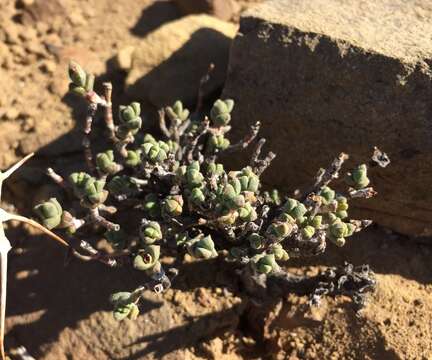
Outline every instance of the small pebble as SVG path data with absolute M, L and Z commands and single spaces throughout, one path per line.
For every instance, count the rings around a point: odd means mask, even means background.
M 44 22 L 37 22 L 36 25 L 36 29 L 39 36 L 45 35 L 48 31 L 49 29 L 49 25 Z
M 20 114 L 19 110 L 13 107 L 11 107 L 7 109 L 4 115 L 4 118 L 7 120 L 15 120 Z
M 45 73 L 51 74 L 55 72 L 57 65 L 54 61 L 48 60 L 44 61 L 43 61 L 40 66 L 41 71 Z
M 37 39 L 37 33 L 36 29 L 32 27 L 26 26 L 26 28 L 25 26 L 21 32 L 20 31 L 19 37 L 24 40 L 30 42 L 28 41 L 33 41 Z
M 23 8 L 27 8 L 34 4 L 35 0 L 19 0 L 17 3 L 18 6 Z
M 73 26 L 78 26 L 86 24 L 86 20 L 80 11 L 73 11 L 69 16 L 69 20 Z
M 9 44 L 13 44 L 14 45 L 19 43 L 19 34 L 17 26 L 11 25 L 4 27 L 5 31 L 6 38 L 6 42 Z

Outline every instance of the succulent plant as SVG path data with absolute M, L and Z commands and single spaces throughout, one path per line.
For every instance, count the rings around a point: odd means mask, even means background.
M 104 190 L 105 184 L 105 180 L 101 179 L 97 179 L 83 172 L 77 173 L 72 173 L 69 178 L 73 190 L 75 194 L 78 198 L 82 200 L 82 203 L 89 207 L 93 207 L 98 205 L 104 203 L 108 195 L 108 191 Z
M 139 309 L 135 302 L 133 294 L 129 292 L 119 292 L 111 295 L 110 300 L 114 307 L 113 315 L 115 319 L 119 321 L 123 320 L 127 318 L 134 320 L 138 317 L 139 313 Z
M 151 218 L 157 218 L 161 213 L 161 206 L 160 201 L 156 193 L 150 193 L 146 195 L 144 199 L 143 208 L 146 213 Z
M 126 138 L 130 134 L 134 135 L 138 132 L 142 125 L 142 120 L 140 116 L 141 111 L 140 104 L 136 102 L 134 102 L 127 106 L 120 106 L 119 110 L 119 114 L 120 124 L 117 130 L 117 135 L 122 139 Z
M 212 122 L 215 127 L 226 126 L 230 122 L 231 118 L 231 113 L 234 107 L 234 101 L 231 99 L 222 100 L 218 99 L 213 105 L 210 112 L 210 118 Z
M 95 79 L 93 75 L 86 72 L 84 70 L 77 62 L 71 61 L 69 65 L 69 77 L 71 81 L 69 85 L 69 90 L 74 93 L 78 95 L 83 96 L 87 94 L 88 92 L 93 91 L 94 81 Z
M 141 164 L 142 162 L 141 157 L 141 153 L 142 153 L 140 149 L 136 149 L 138 150 L 128 150 L 127 152 L 127 156 L 125 160 L 125 165 L 131 167 L 135 167 Z
M 163 140 L 141 132 L 142 122 L 140 104 L 135 102 L 119 108 L 118 121 L 113 122 L 110 96 L 96 94 L 93 90 L 92 77 L 76 63 L 71 63 L 69 70 L 72 92 L 82 95 L 88 103 L 89 109 L 105 108 L 106 123 L 110 132 L 108 148 L 93 159 L 87 146 L 85 150 L 85 160 L 89 167 L 88 172 L 75 172 L 62 184 L 80 201 L 81 211 L 63 211 L 57 200 L 52 199 L 35 207 L 35 211 L 43 224 L 50 229 L 63 228 L 64 223 L 73 224 L 77 232 L 67 236 L 80 236 L 87 233 L 80 230 L 94 224 L 90 229 L 105 228 L 105 237 L 116 255 L 103 254 L 82 240 L 83 248 L 75 248 L 73 253 L 84 253 L 87 257 L 110 265 L 129 264 L 136 270 L 141 271 L 148 281 L 131 293 L 125 292 L 116 293 L 111 298 L 116 319 L 135 318 L 139 312 L 138 303 L 144 288 L 160 292 L 169 287 L 172 277 L 164 262 L 164 253 L 174 254 L 180 259 L 187 253 L 194 258 L 204 260 L 219 258 L 238 263 L 242 276 L 249 276 L 249 280 L 282 278 L 284 270 L 280 263 L 294 257 L 318 255 L 324 252 L 328 241 L 342 247 L 348 238 L 368 225 L 370 221 L 350 219 L 348 211 L 351 200 L 356 197 L 369 197 L 375 194 L 372 188 L 366 188 L 370 184 L 367 165 L 362 164 L 345 175 L 348 189 L 336 183 L 347 155 L 341 153 L 327 169 L 320 169 L 312 187 L 306 192 L 289 197 L 275 189 L 266 189 L 260 178 L 274 157 L 273 153 L 261 155 L 264 139 L 255 141 L 260 124 L 251 125 L 250 134 L 239 142 L 232 145 L 228 137 L 234 101 L 230 99 L 214 101 L 208 118 L 197 113 L 192 116 L 179 100 L 159 112 Z M 252 143 L 256 145 L 248 166 L 238 169 L 230 169 L 220 163 L 219 157 L 236 149 L 244 149 Z M 355 286 L 351 296 L 355 301 L 363 296 Z M 60 175 L 56 174 L 52 177 L 59 182 Z M 78 219 L 70 214 L 84 214 Z M 289 281 L 293 277 L 285 276 L 283 281 Z M 321 280 L 316 289 L 323 289 Z M 322 293 L 316 290 L 314 299 Z M 350 272 L 352 268 L 346 267 L 343 271 Z M 140 225 L 132 220 L 138 217 Z M 68 215 L 68 221 L 64 221 L 64 214 Z M 366 283 L 372 283 L 368 277 Z
M 202 238 L 198 238 L 191 240 L 188 246 L 188 251 L 190 255 L 197 258 L 208 259 L 213 258 L 219 256 L 215 248 L 215 245 L 210 235 L 208 235 Z
M 307 239 L 307 240 L 311 239 L 314 235 L 316 230 L 315 231 L 315 227 L 308 225 L 301 229 L 303 238 Z
M 168 216 L 179 216 L 182 214 L 184 201 L 183 202 L 183 197 L 180 195 L 168 195 L 162 202 L 162 212 Z
M 133 265 L 135 269 L 143 271 L 149 270 L 156 266 L 158 262 L 160 255 L 160 246 L 156 245 L 149 245 L 139 250 L 138 254 L 134 257 Z
M 141 146 L 142 152 L 144 159 L 152 163 L 159 163 L 164 161 L 167 159 L 168 155 L 169 148 L 164 146 L 163 142 L 159 143 L 147 142 Z
M 161 228 L 158 222 L 154 221 L 149 221 L 151 222 L 146 222 L 141 226 L 140 231 L 140 238 L 142 242 L 146 245 L 150 245 L 157 241 L 161 240 L 162 238 L 162 233 Z
M 136 183 L 132 180 L 132 178 L 126 175 L 118 175 L 113 177 L 112 177 L 107 185 L 107 187 L 110 193 L 111 194 L 115 196 L 124 195 L 131 195 L 137 192 L 138 190 Z
M 213 152 L 218 151 L 222 151 L 228 148 L 230 144 L 230 141 L 222 135 L 214 135 L 209 138 L 209 140 L 208 147 L 209 145 L 209 150 Z
M 56 198 L 50 198 L 49 200 L 34 207 L 34 210 L 40 219 L 43 225 L 50 230 L 60 225 L 62 219 L 62 215 L 63 211 L 61 206 L 59 202 L 58 202 Z
M 96 165 L 99 171 L 104 174 L 108 174 L 112 175 L 116 173 L 121 170 L 121 166 L 114 161 L 114 154 L 113 150 L 108 150 L 105 152 L 97 154 L 96 159 Z
M 166 107 L 166 112 L 169 117 L 179 125 L 180 124 L 184 122 L 188 119 L 190 113 L 188 109 L 184 108 L 182 102 L 178 100 L 171 106 Z
M 259 234 L 257 233 L 252 233 L 248 236 L 248 240 L 250 247 L 254 250 L 260 250 L 264 248 L 265 244 L 265 238 Z
M 264 274 L 268 274 L 279 271 L 279 265 L 277 264 L 275 254 L 267 254 L 258 257 L 256 262 L 255 264 L 257 271 Z
M 186 178 L 186 182 L 189 187 L 193 188 L 201 186 L 204 180 L 204 176 L 203 175 L 200 171 L 200 167 L 199 162 L 195 161 L 186 167 L 186 172 L 185 174 Z
M 346 178 L 349 185 L 355 188 L 356 189 L 361 189 L 366 187 L 369 185 L 370 181 L 367 175 L 367 165 L 365 164 L 361 164 L 354 169 L 349 173 L 348 173 Z
M 287 251 L 283 248 L 281 244 L 277 243 L 272 246 L 270 250 L 270 253 L 274 255 L 276 261 L 285 261 L 289 260 L 289 255 Z
M 330 188 L 331 187 L 325 186 L 323 187 L 322 187 L 319 193 L 321 196 L 323 200 L 323 204 L 326 205 L 330 203 L 335 199 L 335 195 L 336 195 L 335 191 Z
M 205 196 L 201 188 L 196 187 L 192 189 L 192 190 L 189 197 L 189 201 L 193 204 L 197 204 L 198 205 L 204 203 L 205 199 Z

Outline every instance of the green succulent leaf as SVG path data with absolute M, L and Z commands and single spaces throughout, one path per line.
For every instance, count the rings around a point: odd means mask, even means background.
M 44 226 L 50 230 L 55 228 L 59 226 L 61 222 L 63 210 L 60 204 L 56 198 L 50 198 L 49 200 L 34 207 L 34 211 L 41 221 Z

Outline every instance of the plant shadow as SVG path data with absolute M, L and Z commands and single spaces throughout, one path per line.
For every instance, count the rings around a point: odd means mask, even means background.
M 142 359 L 151 354 L 156 358 L 160 359 L 169 354 L 174 352 L 179 349 L 183 349 L 194 345 L 201 340 L 209 340 L 208 336 L 203 337 L 198 334 L 211 334 L 211 339 L 221 335 L 227 331 L 232 331 L 235 326 L 232 319 L 242 311 L 243 306 L 240 304 L 231 308 L 219 312 L 193 318 L 185 325 L 172 328 L 166 331 L 138 338 L 135 342 L 129 345 L 145 345 L 144 348 L 127 357 L 121 358 L 121 360 L 129 360 Z M 191 338 L 190 333 L 198 335 Z
M 346 246 L 339 248 L 328 242 L 326 253 L 315 257 L 290 260 L 289 265 L 294 267 L 311 266 L 333 266 L 342 265 L 346 261 L 355 265 L 368 264 L 374 272 L 381 274 L 394 274 L 399 275 L 407 279 L 411 279 L 423 284 L 432 284 L 432 268 L 428 266 L 432 252 L 432 247 L 427 244 L 418 243 L 408 237 L 391 232 L 384 229 L 377 225 L 374 225 L 369 228 L 347 239 Z
M 64 262 L 64 251 L 42 236 L 30 236 L 21 228 L 9 229 L 10 239 L 21 239 L 19 251 L 12 252 L 10 259 L 8 305 L 8 317 L 13 318 L 19 316 L 25 319 L 24 323 L 14 325 L 7 334 L 25 346 L 34 356 L 40 356 L 39 349 L 48 343 L 55 341 L 64 329 L 77 327 L 80 321 L 89 318 L 94 312 L 110 310 L 108 298 L 111 293 L 119 290 L 135 288 L 143 278 L 140 272 L 127 268 L 111 269 L 97 262 L 82 263 L 74 259 L 65 267 Z M 354 238 L 344 249 L 336 249 L 330 246 L 326 255 L 308 259 L 294 260 L 289 263 L 290 269 L 298 269 L 310 266 L 335 266 L 347 261 L 357 264 L 368 263 L 377 273 L 392 274 L 396 273 L 407 278 L 413 278 L 422 283 L 430 283 L 432 279 L 432 270 L 426 266 L 431 254 L 421 245 L 412 251 L 414 245 L 401 239 L 390 239 L 380 228 L 373 228 Z M 123 346 L 135 349 L 126 357 L 120 355 L 117 359 L 141 359 L 151 355 L 158 358 L 220 335 L 227 331 L 236 329 L 246 303 L 242 302 L 229 308 L 199 316 L 191 315 L 186 323 L 161 326 L 160 331 L 146 332 Z M 228 289 L 235 294 L 242 294 L 242 289 L 236 276 L 233 276 L 235 265 L 225 263 L 219 260 L 185 263 L 173 284 L 173 290 L 192 291 L 201 288 L 213 289 L 217 287 Z M 154 310 L 165 311 L 161 308 L 166 300 L 162 298 L 145 298 L 141 305 L 142 321 Z
M 17 251 L 10 253 L 9 270 L 8 305 L 7 311 L 8 317 L 21 316 L 25 318 L 35 314 L 40 314 L 32 321 L 27 321 L 21 325 L 16 325 L 12 328 L 10 333 L 25 345 L 32 354 L 39 355 L 37 351 L 41 345 L 55 340 L 63 329 L 76 326 L 79 321 L 87 318 L 96 311 L 109 311 L 110 307 L 108 299 L 110 294 L 124 288 L 131 288 L 139 282 L 139 277 L 132 271 L 125 268 L 119 269 L 111 269 L 97 263 L 93 262 L 83 264 L 73 260 L 65 267 L 65 252 L 57 245 L 50 242 L 43 236 L 30 236 L 21 229 L 17 229 L 11 238 L 24 238 L 20 245 L 21 254 L 17 255 Z M 160 307 L 160 303 L 145 299 L 141 305 L 144 313 Z
M 9 257 L 7 324 L 6 345 L 14 343 L 22 345 L 36 358 L 43 356 L 47 345 L 58 341 L 62 332 L 67 329 L 80 329 L 80 321 L 89 319 L 91 315 L 97 312 L 112 312 L 108 299 L 113 292 L 133 289 L 143 282 L 143 274 L 128 267 L 110 268 L 98 262 L 85 263 L 73 258 L 65 264 L 66 254 L 63 248 L 40 235 L 30 235 L 21 227 L 8 229 L 9 238 L 21 240 L 13 243 L 14 248 Z M 151 354 L 158 358 L 220 335 L 224 332 L 235 328 L 243 305 L 241 303 L 219 310 L 208 312 L 204 315 L 186 315 L 186 319 L 173 321 L 168 318 L 174 306 L 167 303 L 168 300 L 149 292 L 140 304 L 141 316 L 136 322 L 141 322 L 141 331 L 133 330 L 127 338 L 133 341 L 126 343 L 121 339 L 113 340 L 122 343 L 123 347 L 132 349 L 128 356 L 115 356 L 120 359 L 139 359 Z M 236 292 L 237 286 L 229 276 L 229 268 L 218 261 L 186 263 L 174 284 L 173 289 L 188 292 L 201 288 L 227 287 Z M 97 316 L 108 322 L 112 338 L 121 338 L 121 326 L 117 331 L 114 327 L 111 313 Z M 157 330 L 148 326 L 148 320 L 156 318 Z

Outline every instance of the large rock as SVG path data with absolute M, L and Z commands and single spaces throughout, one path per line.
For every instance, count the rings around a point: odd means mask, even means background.
M 209 94 L 217 89 L 222 87 L 225 79 L 229 53 L 229 49 L 237 28 L 235 25 L 223 21 L 207 15 L 190 15 L 179 20 L 168 23 L 146 36 L 132 54 L 132 66 L 126 81 L 128 93 L 132 96 L 150 102 L 159 107 L 169 104 L 180 98 L 187 103 L 193 103 L 196 99 L 200 78 L 206 73 L 210 63 L 215 63 L 215 68 L 209 81 L 205 87 L 205 94 Z
M 364 161 L 370 156 L 373 145 L 377 145 L 389 154 L 393 164 L 373 175 L 373 182 L 380 195 L 375 199 L 359 204 L 363 214 L 384 225 L 406 234 L 417 236 L 432 236 L 432 68 L 432 37 L 424 35 L 432 33 L 432 9 L 426 1 L 408 2 L 401 0 L 365 0 L 359 1 L 327 0 L 271 0 L 243 14 L 239 31 L 232 46 L 227 82 L 222 96 L 236 99 L 234 118 L 237 135 L 245 132 L 248 125 L 258 120 L 263 122 L 262 134 L 270 140 L 268 147 L 279 154 L 267 175 L 272 183 L 290 189 L 307 187 L 319 167 L 326 166 L 340 150 L 350 153 L 354 161 Z

